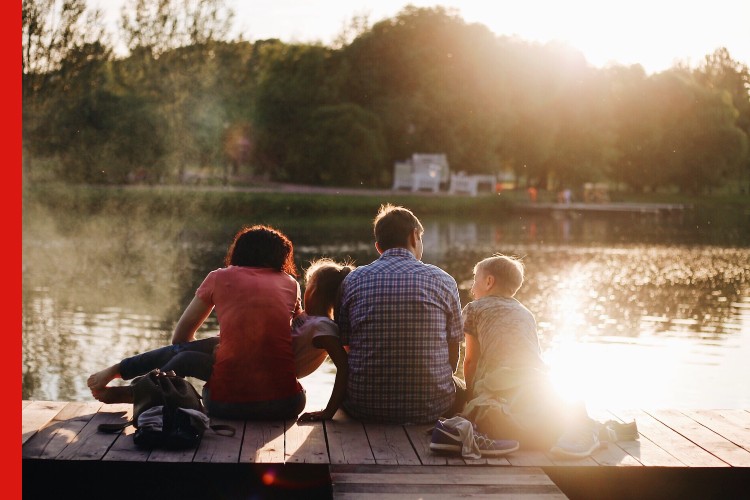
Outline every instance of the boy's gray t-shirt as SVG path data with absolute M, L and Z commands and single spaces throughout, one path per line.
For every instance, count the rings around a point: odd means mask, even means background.
M 532 313 L 515 298 L 487 296 L 469 303 L 464 307 L 462 315 L 464 332 L 477 338 L 480 346 L 480 355 L 477 370 L 477 376 L 499 367 L 520 368 L 544 368 L 535 319 Z

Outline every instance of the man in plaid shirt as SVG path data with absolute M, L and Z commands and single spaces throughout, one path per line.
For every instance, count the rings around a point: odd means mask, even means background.
M 462 409 L 465 398 L 465 387 L 460 379 L 454 377 L 459 358 L 459 347 L 464 338 L 461 320 L 461 307 L 456 282 L 449 274 L 435 266 L 421 263 L 423 226 L 410 210 L 388 204 L 382 206 L 374 222 L 375 244 L 380 256 L 377 260 L 354 270 L 344 279 L 338 321 L 342 343 L 349 346 L 349 376 L 344 409 L 355 418 L 382 423 L 432 423 L 441 416 L 452 416 Z

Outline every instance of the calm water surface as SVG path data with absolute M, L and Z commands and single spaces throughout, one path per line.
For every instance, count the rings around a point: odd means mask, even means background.
M 498 251 L 523 257 L 528 278 L 517 296 L 536 316 L 543 352 L 563 393 L 584 398 L 592 407 L 750 408 L 750 217 L 750 213 L 688 213 L 679 216 L 505 215 L 470 221 L 461 217 L 421 218 L 426 230 L 424 261 L 442 267 L 458 280 L 464 305 L 469 299 L 473 263 Z M 168 343 L 176 320 L 207 272 L 220 266 L 234 232 L 243 224 L 268 223 L 283 229 L 295 242 L 298 265 L 302 268 L 314 257 L 353 258 L 359 265 L 375 260 L 369 217 L 279 220 L 178 220 L 151 213 L 67 214 L 53 213 L 37 207 L 24 207 L 23 240 L 23 399 L 92 401 L 86 386 L 87 375 L 126 356 Z M 302 382 L 308 392 L 308 408 L 324 407 L 335 371 L 330 362 Z M 199 332 L 199 337 L 214 335 L 218 327 L 212 316 Z

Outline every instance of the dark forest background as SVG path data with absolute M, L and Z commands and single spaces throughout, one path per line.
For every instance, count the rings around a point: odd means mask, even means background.
M 583 182 L 606 182 L 617 189 L 635 192 L 669 190 L 696 195 L 722 191 L 750 193 L 750 76 L 747 65 L 734 60 L 725 48 L 718 47 L 695 67 L 680 63 L 663 72 L 648 75 L 640 65 L 595 68 L 573 47 L 555 43 L 541 44 L 496 34 L 483 25 L 468 23 L 449 9 L 406 7 L 394 17 L 371 24 L 366 17 L 353 17 L 332 45 L 228 38 L 234 15 L 222 0 L 128 0 L 122 11 L 118 34 L 127 46 L 127 54 L 116 56 L 100 14 L 81 0 L 23 0 L 23 171 L 25 180 L 96 184 L 146 183 L 170 184 L 217 178 L 218 182 L 253 183 L 261 180 L 335 186 L 390 187 L 395 163 L 418 153 L 445 153 L 453 171 L 510 175 L 520 187 L 532 184 L 552 189 L 580 186 Z

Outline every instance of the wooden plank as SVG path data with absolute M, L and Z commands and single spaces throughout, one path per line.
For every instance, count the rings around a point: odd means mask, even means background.
M 113 444 L 101 460 L 104 461 L 137 462 L 144 462 L 148 461 L 151 451 L 149 450 L 138 448 L 133 441 L 133 435 L 136 429 L 131 425 L 125 428 L 119 435 Z
M 191 463 L 196 453 L 196 448 L 190 448 L 179 450 L 173 450 L 157 448 L 151 451 L 147 460 L 148 462 L 165 463 Z
M 645 436 L 640 436 L 638 440 L 624 441 L 617 442 L 617 445 L 645 466 L 675 467 L 684 466 L 682 462 L 661 448 Z M 622 421 L 617 414 L 625 415 L 633 414 L 624 410 L 610 410 L 612 419 Z
M 641 438 L 646 437 L 660 448 L 676 458 L 683 464 L 692 467 L 725 467 L 727 464 L 696 445 L 672 429 L 660 422 L 644 411 L 636 410 L 627 410 L 616 413 L 623 421 L 636 420 Z
M 30 403 L 31 405 L 31 401 L 27 400 L 22 400 L 22 410 L 28 406 Z
M 60 460 L 100 460 L 118 437 L 118 434 L 114 434 L 99 432 L 97 428 L 99 424 L 105 424 L 119 423 L 127 420 L 127 415 L 132 406 L 131 404 L 106 404 L 101 406 L 99 410 L 86 424 L 77 435 L 74 440 L 63 449 L 56 458 Z
M 450 485 L 505 484 L 528 485 L 551 484 L 551 480 L 540 468 L 534 468 L 533 472 L 526 470 L 528 468 L 497 468 L 491 467 L 445 466 L 436 471 L 425 471 L 422 466 L 412 470 L 383 472 L 378 470 L 367 472 L 360 472 L 348 473 L 331 471 L 331 478 L 333 482 L 340 484 L 344 483 L 375 484 L 383 483 L 402 484 L 429 484 Z
M 404 429 L 420 461 L 424 465 L 447 465 L 447 454 L 434 452 L 429 447 L 431 440 L 431 435 L 426 432 L 434 427 L 433 425 L 406 425 Z M 454 457 L 459 458 L 455 453 Z
M 750 413 L 742 410 L 698 410 L 694 411 L 685 411 L 684 413 L 703 425 L 745 450 L 750 451 Z
M 102 403 L 96 402 L 83 403 L 77 402 L 72 402 L 65 405 L 60 412 L 37 433 L 22 446 L 22 458 L 53 459 L 59 455 L 65 447 L 75 440 L 79 433 L 94 416 L 102 405 Z
M 533 495 L 520 495 L 513 493 L 504 494 L 500 493 L 476 493 L 456 495 L 455 493 L 413 493 L 410 497 L 403 492 L 395 493 L 376 492 L 376 493 L 341 491 L 333 491 L 333 498 L 336 500 L 405 500 L 411 498 L 422 500 L 454 500 L 458 497 L 463 498 L 469 498 L 479 500 L 517 500 L 521 497 L 549 500 L 566 499 L 567 497 L 561 493 L 551 493 L 547 494 L 537 493 Z
M 285 439 L 285 463 L 330 463 L 326 444 L 324 427 L 322 422 L 298 422 L 294 420 L 290 420 L 286 422 Z
M 735 467 L 750 467 L 750 452 L 718 434 L 716 432 L 677 410 L 661 410 L 650 412 L 653 417 L 672 428 L 691 441 L 728 464 Z
M 517 451 L 510 454 L 505 457 L 512 466 L 522 466 L 526 467 L 533 466 L 537 467 L 550 466 L 554 465 L 546 453 L 540 450 L 526 449 L 521 448 Z
M 210 429 L 205 430 L 198 448 L 193 458 L 193 462 L 207 463 L 238 463 L 242 446 L 244 425 L 244 421 L 231 420 L 216 418 L 211 418 L 211 425 L 228 425 L 235 428 L 235 432 L 233 436 L 217 433 Z
M 342 466 L 332 465 L 330 470 L 332 482 L 333 498 L 465 498 L 555 498 L 562 499 L 567 498 L 541 469 L 520 467 L 418 466 Z
M 245 463 L 284 463 L 284 421 L 246 421 L 245 428 L 240 457 L 240 462 Z
M 330 463 L 335 464 L 374 464 L 375 462 L 363 424 L 350 418 L 343 410 L 339 410 L 332 419 L 324 423 L 326 434 Z
M 63 402 L 41 401 L 34 401 L 22 408 L 22 445 L 32 437 L 36 432 L 53 419 L 66 404 Z
M 409 440 L 402 426 L 395 425 L 373 424 L 367 423 L 365 428 L 376 463 L 380 464 L 399 465 L 420 465 L 420 461 Z

